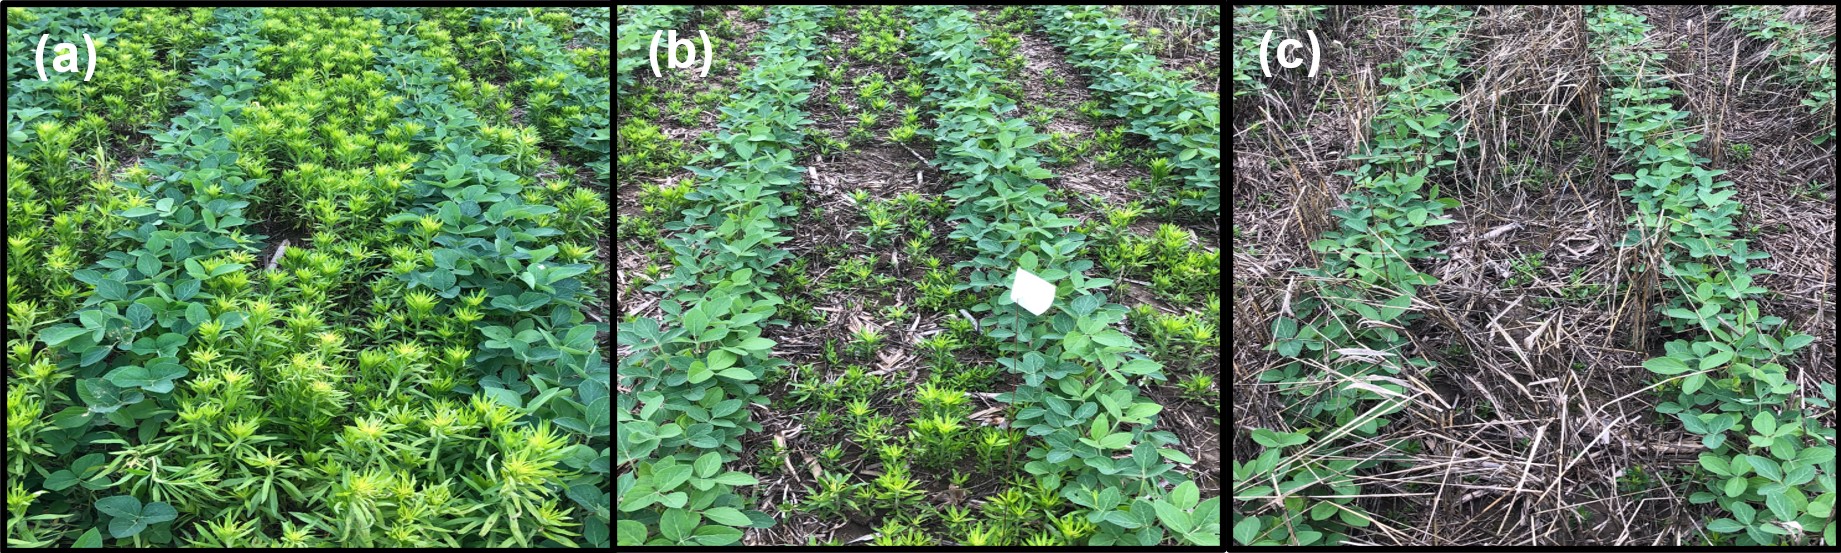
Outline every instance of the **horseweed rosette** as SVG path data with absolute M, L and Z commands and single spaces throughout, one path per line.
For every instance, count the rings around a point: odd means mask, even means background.
M 1665 378 L 1656 387 L 1667 399 L 1657 411 L 1674 416 L 1708 448 L 1690 471 L 1703 477 L 1708 489 L 1690 495 L 1691 504 L 1716 504 L 1724 513 L 1703 524 L 1711 543 L 1750 545 L 1800 544 L 1819 536 L 1829 544 L 1835 543 L 1834 429 L 1820 424 L 1816 412 L 1833 408 L 1834 383 L 1819 383 L 1820 397 L 1801 396 L 1787 374 L 1793 354 L 1816 339 L 1787 329 L 1782 318 L 1761 314 L 1758 299 L 1767 291 L 1752 280 L 1769 272 L 1750 263 L 1770 256 L 1749 249 L 1747 240 L 1733 237 L 1740 208 L 1733 182 L 1713 180 L 1725 171 L 1704 169 L 1709 162 L 1688 148 L 1703 137 L 1684 130 L 1688 113 L 1674 108 L 1661 54 L 1649 50 L 1642 39 L 1650 27 L 1642 17 L 1614 8 L 1593 8 L 1587 18 L 1594 49 L 1605 52 L 1604 75 L 1614 88 L 1604 120 L 1611 127 L 1607 143 L 1621 151 L 1633 171 L 1612 176 L 1632 186 L 1622 194 L 1636 204 L 1629 231 L 1620 246 L 1652 251 L 1656 266 L 1643 268 L 1656 274 L 1672 296 L 1658 309 L 1670 328 L 1687 336 L 1665 343 L 1665 355 L 1645 360 L 1643 367 Z
M 1411 260 L 1442 258 L 1434 242 L 1418 237 L 1418 229 L 1452 223 L 1442 212 L 1458 206 L 1457 200 L 1439 197 L 1438 181 L 1475 142 L 1462 142 L 1462 123 L 1449 117 L 1449 106 L 1459 97 L 1451 88 L 1465 70 L 1462 63 L 1469 50 L 1463 31 L 1468 10 L 1434 7 L 1416 8 L 1412 18 L 1418 44 L 1391 66 L 1399 75 L 1380 79 L 1389 89 L 1384 107 L 1370 125 L 1374 138 L 1353 158 L 1363 164 L 1356 170 L 1336 173 L 1353 178 L 1356 186 L 1343 196 L 1350 207 L 1332 211 L 1340 223 L 1310 247 L 1323 254 L 1321 267 L 1295 270 L 1310 277 L 1311 290 L 1291 306 L 1296 316 L 1282 314 L 1273 322 L 1271 350 L 1297 360 L 1260 374 L 1261 381 L 1276 383 L 1282 392 L 1301 399 L 1284 412 L 1314 426 L 1335 429 L 1313 438 L 1309 429 L 1292 433 L 1255 428 L 1251 438 L 1267 450 L 1249 463 L 1234 463 L 1235 498 L 1255 511 L 1235 514 L 1234 539 L 1243 545 L 1340 545 L 1350 529 L 1371 525 L 1370 515 L 1351 501 L 1361 492 L 1351 472 L 1397 458 L 1362 454 L 1370 459 L 1324 461 L 1310 454 L 1348 455 L 1336 439 L 1351 435 L 1370 439 L 1390 422 L 1385 416 L 1404 408 L 1407 391 L 1394 377 L 1409 367 L 1421 370 L 1434 366 L 1428 359 L 1404 356 L 1412 341 L 1399 330 L 1415 320 L 1411 307 L 1420 287 L 1436 284 L 1436 280 L 1412 267 Z M 1257 515 L 1259 505 L 1283 506 L 1276 516 Z M 1338 374 L 1326 384 L 1309 373 L 1318 369 Z M 1391 451 L 1408 445 L 1398 439 L 1384 444 Z
M 620 545 L 673 544 L 729 545 L 739 542 L 743 528 L 768 528 L 775 522 L 769 515 L 747 507 L 736 488 L 758 484 L 749 473 L 723 469 L 741 450 L 739 435 L 762 427 L 749 419 L 748 404 L 765 402 L 755 381 L 785 362 L 770 356 L 774 341 L 759 336 L 781 302 L 776 285 L 763 279 L 791 255 L 776 245 L 788 239 L 778 221 L 797 212 L 781 199 L 802 182 L 803 169 L 793 164 L 794 151 L 804 139 L 801 128 L 809 123 L 799 108 L 807 98 L 827 7 L 807 6 L 774 9 L 754 48 L 758 64 L 741 78 L 739 89 L 753 92 L 733 96 L 708 151 L 693 159 L 694 173 L 705 182 L 691 195 L 682 220 L 664 227 L 677 233 L 666 242 L 678 266 L 646 290 L 664 293 L 665 321 L 647 318 L 620 325 L 620 342 L 634 346 L 634 354 L 620 361 L 622 384 L 637 393 L 620 397 L 619 464 L 634 469 L 619 476 Z
M 1165 460 L 1192 464 L 1169 432 L 1150 430 L 1163 406 L 1139 396 L 1132 378 L 1163 379 L 1162 366 L 1138 353 L 1132 338 L 1111 327 L 1125 318 L 1125 308 L 1108 302 L 1100 290 L 1112 280 L 1084 276 L 1093 263 L 1076 257 L 1086 238 L 1053 230 L 1074 226 L 1077 221 L 1056 215 L 1040 180 L 1052 177 L 1029 146 L 1044 140 L 1021 119 L 1001 117 L 1015 108 L 1014 101 L 993 92 L 997 74 L 983 61 L 989 55 L 979 44 L 984 35 L 967 12 L 949 7 L 910 7 L 907 16 L 916 24 L 909 45 L 915 49 L 929 78 L 927 104 L 935 111 L 934 128 L 922 131 L 940 146 L 936 165 L 959 180 L 947 195 L 958 203 L 948 220 L 958 223 L 951 237 L 973 246 L 973 259 L 954 266 L 972 271 L 968 282 L 955 287 L 992 298 L 973 307 L 989 337 L 1014 340 L 1016 345 L 997 362 L 1024 378 L 1022 386 L 997 398 L 1017 408 L 1013 424 L 1043 441 L 1029 449 L 1025 470 L 1037 478 L 1037 487 L 1083 508 L 1073 512 L 1092 525 L 1065 537 L 1072 543 L 1154 545 L 1167 542 L 1206 545 L 1219 544 L 1219 497 L 1200 502 L 1196 484 Z M 1037 319 L 1020 312 L 1004 284 L 1017 268 L 1039 276 L 1066 299 L 1052 316 Z

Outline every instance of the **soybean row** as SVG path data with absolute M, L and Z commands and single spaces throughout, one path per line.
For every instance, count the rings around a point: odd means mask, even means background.
M 1654 388 L 1667 400 L 1656 409 L 1679 420 L 1708 450 L 1697 457 L 1706 489 L 1688 497 L 1692 504 L 1716 503 L 1727 515 L 1704 522 L 1706 531 L 1731 535 L 1734 544 L 1767 545 L 1800 542 L 1804 533 L 1821 532 L 1834 544 L 1834 429 L 1823 425 L 1818 414 L 1836 399 L 1833 381 L 1821 385 L 1822 401 L 1797 395 L 1798 386 L 1782 362 L 1813 342 L 1815 337 L 1791 331 L 1781 318 L 1762 314 L 1758 300 L 1768 291 L 1753 280 L 1771 272 L 1751 264 L 1770 255 L 1752 250 L 1747 239 L 1736 237 L 1734 222 L 1742 210 L 1733 181 L 1714 179 L 1726 171 L 1706 168 L 1711 162 L 1689 148 L 1704 137 L 1687 131 L 1688 112 L 1675 108 L 1666 70 L 1644 37 L 1651 30 L 1645 19 L 1612 6 L 1589 9 L 1587 23 L 1595 49 L 1604 52 L 1603 76 L 1611 88 L 1607 144 L 1620 153 L 1629 172 L 1611 177 L 1631 185 L 1622 193 L 1635 207 L 1622 247 L 1637 248 L 1656 263 L 1642 269 L 1669 294 L 1659 308 L 1663 326 L 1691 337 L 1665 343 L 1666 354 L 1648 359 L 1642 366 L 1663 377 Z
M 1252 438 L 1268 449 L 1250 463 L 1235 463 L 1236 498 L 1252 505 L 1277 497 L 1284 508 L 1273 515 L 1235 513 L 1234 539 L 1243 545 L 1339 545 L 1347 538 L 1348 528 L 1369 526 L 1373 518 L 1353 501 L 1362 491 L 1352 472 L 1401 458 L 1388 453 L 1409 445 L 1396 440 L 1362 459 L 1324 460 L 1330 456 L 1357 456 L 1342 438 L 1369 438 L 1390 422 L 1385 416 L 1405 408 L 1407 395 L 1428 387 L 1419 376 L 1436 365 L 1429 359 L 1405 356 L 1412 340 L 1401 330 L 1417 318 L 1411 311 L 1420 289 L 1438 282 L 1412 265 L 1413 260 L 1442 258 L 1434 242 L 1418 236 L 1421 229 L 1453 223 L 1443 212 L 1459 205 L 1456 200 L 1439 196 L 1440 184 L 1463 151 L 1477 144 L 1459 139 L 1463 123 L 1448 116 L 1459 95 L 1452 89 L 1465 70 L 1469 45 L 1463 35 L 1469 11 L 1441 6 L 1411 10 L 1417 44 L 1390 67 L 1399 75 L 1380 79 L 1390 87 L 1383 108 L 1369 124 L 1373 136 L 1352 159 L 1361 163 L 1358 169 L 1336 173 L 1353 178 L 1355 186 L 1343 197 L 1350 208 L 1331 211 L 1339 225 L 1310 246 L 1323 255 L 1321 267 L 1293 270 L 1310 278 L 1272 328 L 1273 343 L 1266 348 L 1293 360 L 1260 375 L 1260 381 L 1275 383 L 1283 394 L 1298 398 L 1284 412 L 1327 431 L 1320 435 L 1255 429 Z M 1286 456 L 1284 449 L 1311 444 Z

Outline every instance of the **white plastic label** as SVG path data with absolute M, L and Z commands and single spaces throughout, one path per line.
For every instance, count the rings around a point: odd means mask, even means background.
M 1035 315 L 1040 315 L 1051 306 L 1055 297 L 1056 287 L 1032 273 L 1018 268 L 1013 278 L 1011 289 L 1011 300 Z

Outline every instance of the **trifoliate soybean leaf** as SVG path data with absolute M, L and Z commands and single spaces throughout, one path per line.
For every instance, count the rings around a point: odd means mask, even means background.
M 1104 449 L 1122 449 L 1129 446 L 1132 436 L 1130 433 L 1121 432 L 1112 434 L 1098 440 L 1099 446 Z
M 1132 404 L 1126 411 L 1124 418 L 1132 420 L 1143 420 L 1162 411 L 1164 406 L 1151 402 L 1141 402 Z
M 114 517 L 133 516 L 139 514 L 141 510 L 141 501 L 131 496 L 122 495 L 100 499 L 95 502 L 94 507 L 97 511 Z
M 1248 516 L 1235 525 L 1233 531 L 1235 540 L 1242 545 L 1251 545 L 1256 538 L 1262 525 L 1259 517 L 1255 516 Z
M 708 452 L 701 456 L 693 463 L 694 475 L 700 478 L 707 478 L 713 476 L 721 468 L 721 455 L 716 452 Z
M 1767 411 L 1762 411 L 1755 416 L 1752 422 L 1752 428 L 1761 434 L 1767 436 L 1773 436 L 1777 427 L 1777 423 L 1774 413 Z
M 1314 521 L 1319 521 L 1327 519 L 1334 515 L 1338 510 L 1335 503 L 1327 501 L 1318 501 L 1310 510 L 1310 518 Z
M 1093 341 L 1100 344 L 1113 347 L 1130 347 L 1133 341 L 1127 336 L 1116 330 L 1108 328 L 1099 333 L 1093 334 L 1092 337 Z
M 1723 533 L 1732 533 L 1744 530 L 1745 526 L 1729 518 L 1720 518 L 1707 523 L 1707 529 L 1711 531 Z
M 1767 507 L 1780 520 L 1795 520 L 1800 514 L 1806 502 L 1801 505 L 1792 497 L 1794 493 L 1796 498 L 1801 498 L 1801 493 L 1793 488 L 1779 486 L 1775 487 L 1760 488 L 1760 494 L 1764 495 Z
M 1776 461 L 1760 455 L 1751 455 L 1746 458 L 1750 465 L 1759 475 L 1774 481 L 1779 481 L 1783 480 L 1783 476 L 1780 464 Z
M 1728 497 L 1736 497 L 1744 493 L 1747 487 L 1747 482 L 1745 478 L 1735 476 L 1728 479 L 1724 485 L 1723 490 Z
M 716 507 L 704 511 L 703 515 L 713 522 L 729 526 L 740 527 L 747 527 L 752 523 L 748 516 L 736 509 L 731 507 Z
M 1670 375 L 1679 374 L 1691 370 L 1685 363 L 1680 360 L 1673 357 L 1657 357 L 1644 362 L 1643 366 L 1653 372 L 1665 375 Z
M 121 282 L 113 280 L 103 280 L 97 283 L 96 295 L 105 300 L 119 300 L 126 299 L 129 294 L 128 290 L 125 284 Z
M 1383 305 L 1378 311 L 1378 317 L 1375 319 L 1382 322 L 1387 322 L 1397 318 L 1410 308 L 1413 297 L 1409 295 L 1401 295 L 1387 301 Z
M 735 354 L 727 351 L 718 349 L 711 352 L 706 362 L 710 371 L 720 371 L 734 365 L 738 358 Z
M 722 525 L 704 525 L 697 528 L 691 540 L 694 544 L 709 546 L 724 546 L 733 545 L 740 541 L 743 534 L 740 530 Z
M 158 213 L 153 207 L 147 206 L 138 206 L 121 211 L 119 216 L 130 218 L 152 215 Z
M 79 407 L 73 406 L 60 411 L 53 417 L 53 425 L 65 429 L 80 427 L 87 423 L 91 420 L 93 413 L 83 407 Z
M 1712 453 L 1702 453 L 1699 457 L 1699 462 L 1701 466 L 1710 472 L 1721 475 L 1727 475 L 1730 473 L 1729 464 L 1726 458 Z
M 90 528 L 79 537 L 72 545 L 73 548 L 101 548 L 103 544 L 98 528 Z
M 645 525 L 636 521 L 623 519 L 618 521 L 616 536 L 617 536 L 617 545 L 624 546 L 636 546 L 643 545 L 647 536 L 647 530 Z
M 142 274 L 151 277 L 160 273 L 163 268 L 159 260 L 154 254 L 145 251 L 137 253 L 136 267 Z
M 729 471 L 713 479 L 716 483 L 734 486 L 750 486 L 759 484 L 758 479 L 746 473 Z
M 692 465 L 673 465 L 659 469 L 654 473 L 651 479 L 656 489 L 664 491 L 674 490 L 692 477 L 694 470 Z
M 1162 366 L 1153 360 L 1140 358 L 1128 361 L 1118 368 L 1119 371 L 1130 375 L 1148 375 L 1156 372 L 1162 369 Z
M 521 409 L 523 406 L 522 395 L 512 390 L 502 388 L 487 386 L 482 386 L 481 393 L 491 400 L 515 409 Z
M 159 384 L 162 380 L 154 378 L 150 372 L 143 367 L 135 365 L 128 365 L 115 368 L 108 373 L 104 377 L 109 383 L 121 388 L 142 388 L 151 389 Z M 170 382 L 166 382 L 166 391 L 171 391 Z
M 1815 337 L 1805 334 L 1793 334 L 1782 341 L 1782 351 L 1786 352 L 1790 352 L 1808 345 L 1815 341 Z
M 1194 464 L 1195 460 L 1187 455 L 1175 449 L 1159 448 L 1158 453 L 1165 458 L 1177 463 L 1188 464 Z
M 1188 513 L 1179 509 L 1167 502 L 1159 501 L 1152 504 L 1156 514 L 1166 527 L 1176 532 L 1186 534 L 1192 530 L 1191 518 Z
M 76 485 L 80 479 L 72 472 L 68 470 L 59 470 L 46 477 L 43 485 L 45 489 L 53 491 L 61 491 Z
M 764 338 L 756 337 L 743 340 L 734 346 L 743 350 L 764 352 L 770 350 L 777 342 Z
M 740 381 L 751 381 L 757 378 L 755 374 L 750 370 L 742 367 L 732 367 L 718 372 L 718 376 Z
M 1177 508 L 1185 510 L 1193 509 L 1200 499 L 1199 494 L 1199 490 L 1193 481 L 1185 481 L 1183 484 L 1179 485 L 1170 492 L 1170 500 Z
M 145 505 L 141 513 L 143 521 L 150 525 L 173 520 L 177 517 L 178 513 L 176 509 L 168 503 L 161 501 L 156 501 Z
M 40 331 L 39 338 L 49 346 L 56 347 L 78 336 L 91 332 L 91 330 L 67 324 L 60 324 Z
M 675 542 L 680 542 L 693 531 L 701 520 L 701 515 L 678 508 L 670 508 L 660 517 L 659 524 L 661 534 L 666 538 Z

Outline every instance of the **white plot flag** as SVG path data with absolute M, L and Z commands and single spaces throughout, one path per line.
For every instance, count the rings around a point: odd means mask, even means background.
M 1035 315 L 1040 315 L 1052 305 L 1057 288 L 1031 272 L 1018 268 L 1013 278 L 1011 289 L 1011 300 Z

